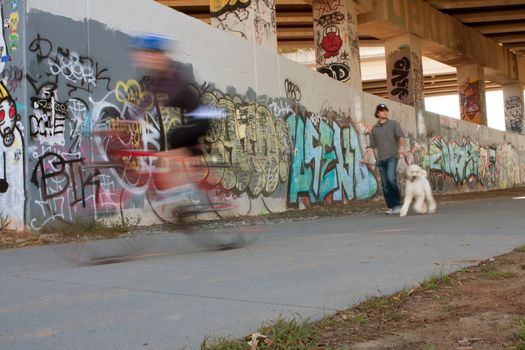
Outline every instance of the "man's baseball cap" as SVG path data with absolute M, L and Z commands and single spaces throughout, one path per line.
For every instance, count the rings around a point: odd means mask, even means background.
M 384 104 L 378 104 L 376 107 L 376 113 L 380 111 L 386 110 L 387 111 L 389 110 L 387 106 Z

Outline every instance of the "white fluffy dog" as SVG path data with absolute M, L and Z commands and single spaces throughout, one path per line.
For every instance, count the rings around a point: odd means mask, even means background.
M 431 192 L 431 187 L 427 177 L 427 172 L 418 165 L 412 164 L 406 169 L 406 183 L 404 201 L 399 215 L 402 217 L 406 216 L 410 205 L 413 199 L 416 199 L 413 208 L 417 213 L 434 213 L 436 209 L 436 203 Z

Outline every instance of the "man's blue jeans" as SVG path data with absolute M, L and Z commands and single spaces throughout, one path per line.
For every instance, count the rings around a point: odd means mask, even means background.
M 392 208 L 400 206 L 400 195 L 397 183 L 397 165 L 398 159 L 394 157 L 389 158 L 385 159 L 378 162 L 378 166 L 381 178 L 383 194 L 386 203 L 388 208 Z

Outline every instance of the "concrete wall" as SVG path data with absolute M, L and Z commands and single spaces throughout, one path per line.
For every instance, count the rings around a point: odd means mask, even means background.
M 0 3 L 2 25 L 1 29 L 0 44 L 1 51 L 0 72 L 1 81 L 0 86 L 0 218 L 8 219 L 12 227 L 18 229 L 23 228 L 27 192 L 25 178 L 27 174 L 25 163 L 25 155 L 27 151 L 25 128 L 27 103 L 25 90 L 26 86 L 25 74 L 24 51 L 26 46 L 25 39 L 25 18 L 24 13 L 25 5 L 23 1 L 12 0 Z
M 113 160 L 107 152 L 109 139 L 92 134 L 93 129 L 111 128 L 117 120 L 141 120 L 141 126 L 125 129 L 126 139 L 119 139 L 120 145 L 137 149 L 164 150 L 166 132 L 179 121 L 180 111 L 163 107 L 147 90 L 150 78 L 132 67 L 127 50 L 131 35 L 140 32 L 154 32 L 176 38 L 178 43 L 174 58 L 182 69 L 187 69 L 194 77 L 193 85 L 205 102 L 228 110 L 227 120 L 216 124 L 205 140 L 212 150 L 208 155 L 231 163 L 232 167 L 208 178 L 214 190 L 237 201 L 238 205 L 229 215 L 256 215 L 353 200 L 364 200 L 380 195 L 376 170 L 360 165 L 366 140 L 351 102 L 361 95 L 366 124 L 374 124 L 373 110 L 378 102 L 387 102 L 394 118 L 399 119 L 408 134 L 417 135 L 414 108 L 362 93 L 278 55 L 273 51 L 223 32 L 148 0 L 135 0 L 132 7 L 122 0 L 71 0 L 67 1 L 27 0 L 26 16 L 21 16 L 26 31 L 19 41 L 20 62 L 15 56 L 3 69 L 17 66 L 24 70 L 24 79 L 17 85 L 5 85 L 16 103 L 20 121 L 16 129 L 18 146 L 12 145 L 7 148 L 7 175 L 15 181 L 6 193 L 0 193 L 3 213 L 15 223 L 25 224 L 35 231 L 61 221 L 73 222 L 78 219 L 140 220 L 143 225 L 170 219 L 169 215 L 156 205 L 159 192 L 152 180 L 146 159 L 126 159 L 128 170 L 102 167 L 100 163 Z M 444 184 L 434 186 L 439 191 L 487 190 L 523 183 L 524 136 L 510 135 L 456 121 L 457 127 L 451 127 L 449 119 L 427 115 L 429 137 L 423 140 L 414 136 L 408 147 L 412 151 L 410 159 L 430 167 L 433 174 L 441 175 Z M 474 151 L 478 158 L 476 166 L 467 166 L 468 183 L 461 182 L 457 162 L 451 163 L 450 151 L 471 156 Z M 498 160 L 514 166 L 512 171 L 498 171 Z M 145 109 L 137 106 L 137 99 L 150 101 Z M 479 165 L 494 153 L 495 163 Z M 2 5 L 4 12 L 11 9 L 8 1 Z M 475 145 L 467 149 L 462 148 L 464 142 Z

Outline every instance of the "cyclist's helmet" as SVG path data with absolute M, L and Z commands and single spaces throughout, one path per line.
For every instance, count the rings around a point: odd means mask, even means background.
M 173 40 L 163 36 L 152 34 L 141 34 L 134 37 L 132 41 L 132 46 L 134 49 L 138 49 L 154 51 L 160 51 L 164 52 L 173 46 Z

